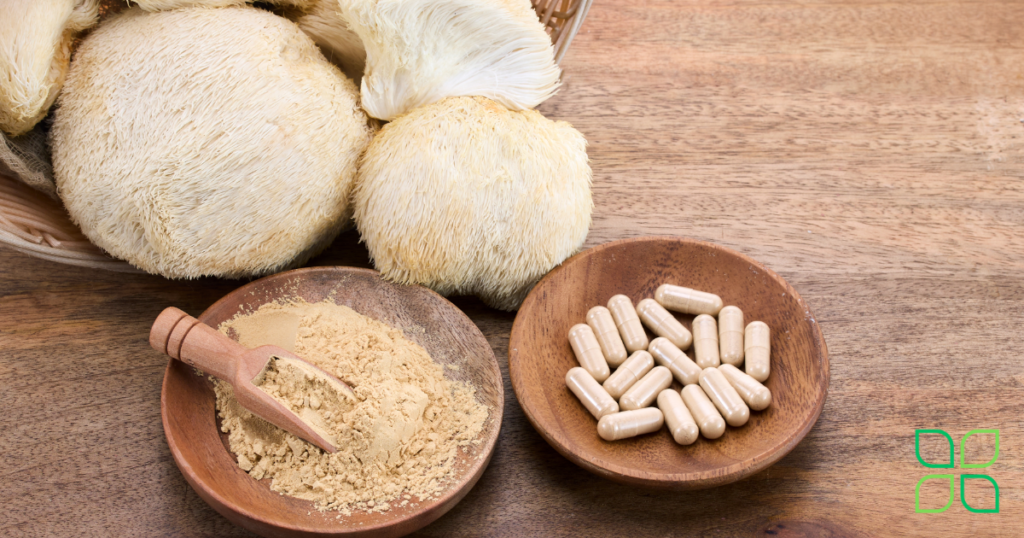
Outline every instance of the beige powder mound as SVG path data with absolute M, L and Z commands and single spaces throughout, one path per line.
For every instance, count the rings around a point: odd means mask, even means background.
M 346 398 L 352 400 L 355 396 L 328 376 L 324 375 L 322 370 L 315 369 L 307 363 L 287 358 L 273 357 L 268 367 L 251 382 L 295 414 L 325 440 L 333 445 L 338 443 L 331 425 L 335 420 L 335 416 L 340 410 L 345 408 L 344 402 Z
M 304 373 L 287 368 L 269 368 L 260 387 L 324 430 L 336 441 L 337 453 L 328 454 L 256 417 L 236 403 L 230 384 L 216 382 L 217 408 L 239 466 L 257 480 L 270 477 L 273 491 L 315 502 L 319 510 L 335 509 L 349 515 L 352 510 L 387 511 L 397 502 L 401 505 L 436 497 L 446 489 L 461 447 L 475 442 L 489 413 L 485 406 L 476 401 L 474 389 L 464 383 L 445 379 L 442 366 L 434 362 L 423 347 L 405 338 L 403 332 L 329 301 L 312 304 L 300 300 L 289 303 L 272 303 L 222 324 L 221 331 L 235 334 L 247 348 L 271 343 L 290 350 L 353 387 L 355 402 L 331 392 Z

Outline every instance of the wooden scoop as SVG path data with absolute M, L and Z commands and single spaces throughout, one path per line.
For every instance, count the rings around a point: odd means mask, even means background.
M 253 414 L 330 453 L 336 452 L 334 445 L 293 412 L 258 387 L 255 383 L 274 360 L 284 361 L 291 365 L 318 376 L 333 384 L 340 394 L 354 400 L 353 391 L 343 382 L 288 351 L 276 346 L 266 345 L 249 349 L 177 308 L 168 307 L 156 319 L 151 329 L 150 344 L 155 349 L 232 385 L 237 401 Z

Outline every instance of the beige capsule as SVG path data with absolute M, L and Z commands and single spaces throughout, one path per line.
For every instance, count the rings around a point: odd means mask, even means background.
M 763 383 L 770 376 L 770 330 L 766 323 L 755 321 L 746 326 L 744 338 L 745 354 L 745 367 L 746 373 L 758 381 Z
M 658 365 L 668 368 L 679 382 L 684 385 L 697 384 L 701 370 L 685 353 L 665 338 L 659 337 L 651 341 L 648 350 Z
M 718 313 L 718 320 L 720 355 L 720 359 L 722 363 L 738 366 L 744 361 L 744 322 L 742 310 L 735 306 L 726 306 Z
M 593 331 L 587 324 L 577 324 L 571 328 L 568 335 L 570 344 L 579 363 L 597 382 L 602 382 L 609 377 L 610 369 L 601 351 Z
M 649 298 L 640 301 L 636 307 L 637 314 L 644 325 L 660 337 L 666 338 L 679 348 L 685 350 L 691 345 L 692 335 L 672 314 L 654 300 Z
M 679 393 L 670 389 L 661 391 L 657 398 L 657 405 L 663 412 L 665 421 L 674 440 L 681 445 L 689 445 L 695 442 L 699 434 L 699 429 L 693 417 L 683 402 Z
M 727 380 L 722 372 L 715 368 L 708 368 L 701 372 L 699 384 L 709 398 L 729 425 L 735 427 L 739 427 L 745 424 L 749 419 L 750 411 L 740 396 Z
M 650 406 L 661 391 L 671 386 L 672 374 L 667 368 L 659 366 L 654 368 L 625 392 L 619 399 L 619 405 L 621 410 L 634 410 Z
M 599 436 L 606 441 L 620 440 L 658 431 L 664 423 L 664 416 L 661 410 L 657 408 L 645 408 L 643 409 L 631 410 L 604 416 L 599 420 L 597 428 Z
M 606 360 L 610 366 L 617 367 L 627 359 L 628 355 L 610 311 L 605 306 L 596 306 L 587 311 L 586 322 L 593 330 Z
M 627 296 L 619 294 L 612 297 L 607 304 L 626 349 L 631 353 L 640 350 L 646 350 L 649 342 L 646 334 L 631 300 Z
M 683 313 L 717 315 L 723 306 L 723 302 L 719 296 L 713 294 L 678 286 L 663 283 L 655 292 L 655 298 L 657 302 L 667 309 Z
M 654 360 L 650 353 L 642 350 L 634 353 L 605 380 L 603 384 L 604 390 L 612 397 L 617 399 L 620 397 L 639 380 L 645 376 L 654 366 Z
M 586 370 L 580 367 L 573 367 L 566 375 L 565 381 L 567 386 L 594 417 L 600 420 L 603 416 L 619 412 L 619 407 L 615 400 L 605 390 Z
M 681 396 L 684 403 L 694 418 L 703 436 L 708 439 L 716 439 L 722 436 L 725 430 L 726 423 L 718 411 L 699 385 L 688 385 L 682 389 Z
M 725 377 L 751 410 L 760 411 L 769 407 L 772 401 L 772 396 L 770 390 L 755 379 L 734 366 L 728 364 L 724 364 L 718 367 Z
M 694 319 L 692 325 L 693 329 L 695 362 L 699 367 L 704 368 L 717 367 L 720 363 L 717 325 L 714 317 L 704 314 L 700 314 Z

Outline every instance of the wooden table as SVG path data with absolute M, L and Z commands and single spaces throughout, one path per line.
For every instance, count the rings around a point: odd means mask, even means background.
M 590 141 L 596 207 L 588 247 L 622 237 L 671 233 L 717 242 L 762 260 L 800 291 L 822 325 L 831 356 L 831 388 L 821 419 L 805 440 L 777 465 L 745 481 L 707 491 L 676 493 L 619 486 L 578 469 L 551 449 L 525 420 L 508 382 L 506 356 L 513 315 L 488 309 L 472 297 L 454 300 L 483 330 L 504 368 L 506 413 L 494 460 L 475 489 L 456 508 L 420 533 L 425 536 L 513 535 L 750 536 L 1016 535 L 1024 512 L 1024 387 L 1024 39 L 1024 3 L 1016 1 L 872 2 L 865 0 L 598 0 L 565 61 L 566 85 L 541 109 L 547 116 L 572 122 Z M 76 269 L 5 251 L 0 266 L 0 474 L 0 536 L 247 536 L 214 512 L 187 486 L 169 455 L 159 420 L 160 385 L 166 361 L 146 346 L 147 328 L 162 307 L 174 304 L 196 314 L 242 282 L 209 280 L 178 282 Z M 977 427 L 1000 430 L 999 460 L 988 469 L 928 469 L 915 459 L 914 431 L 941 428 L 956 440 Z M 959 484 L 951 507 L 942 514 L 915 513 L 914 486 L 926 474 L 986 472 L 1000 484 L 1000 513 L 971 513 L 960 504 Z M 368 265 L 367 254 L 351 231 L 313 263 Z M 992 487 L 968 481 L 969 503 L 982 508 L 994 504 Z M 986 461 L 993 448 L 991 435 L 968 442 L 967 461 Z M 945 493 L 929 481 L 922 490 L 922 507 L 941 506 Z M 938 436 L 922 437 L 922 454 L 932 461 L 942 458 Z

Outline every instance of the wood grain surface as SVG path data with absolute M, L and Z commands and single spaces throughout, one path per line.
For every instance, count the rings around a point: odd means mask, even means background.
M 1018 536 L 1024 509 L 1024 377 L 1022 373 L 1024 278 L 1024 3 L 1016 1 L 732 0 L 597 0 L 566 58 L 566 85 L 540 111 L 575 125 L 590 141 L 596 208 L 587 247 L 630 236 L 674 234 L 712 241 L 747 254 L 782 275 L 810 305 L 823 329 L 831 361 L 831 387 L 820 420 L 801 444 L 777 464 L 741 482 L 705 491 L 675 493 L 622 486 L 593 475 L 564 459 L 531 428 L 517 404 L 505 374 L 505 419 L 492 463 L 465 500 L 419 534 L 423 536 L 602 536 Z M 187 485 L 171 459 L 159 421 L 159 393 L 166 360 L 147 347 L 148 324 L 169 304 L 195 315 L 243 282 L 210 280 L 171 282 L 154 276 L 105 273 L 59 265 L 3 249 L 0 264 L 0 474 L 0 536 L 249 536 L 210 509 Z M 947 471 L 922 467 L 914 455 L 914 429 L 942 428 L 957 440 L 973 428 L 1000 429 L 1000 459 L 985 471 L 1000 484 L 1000 514 L 976 514 L 955 503 L 943 514 L 915 514 L 914 486 L 922 476 Z M 454 300 L 477 323 L 503 364 L 513 315 L 489 309 L 473 298 Z M 367 266 L 366 252 L 349 232 L 313 263 Z M 986 461 L 992 445 L 968 442 L 967 461 Z M 992 506 L 992 489 L 971 485 L 971 504 Z M 929 439 L 921 450 L 931 461 L 943 457 Z M 922 490 L 931 502 L 945 494 Z

